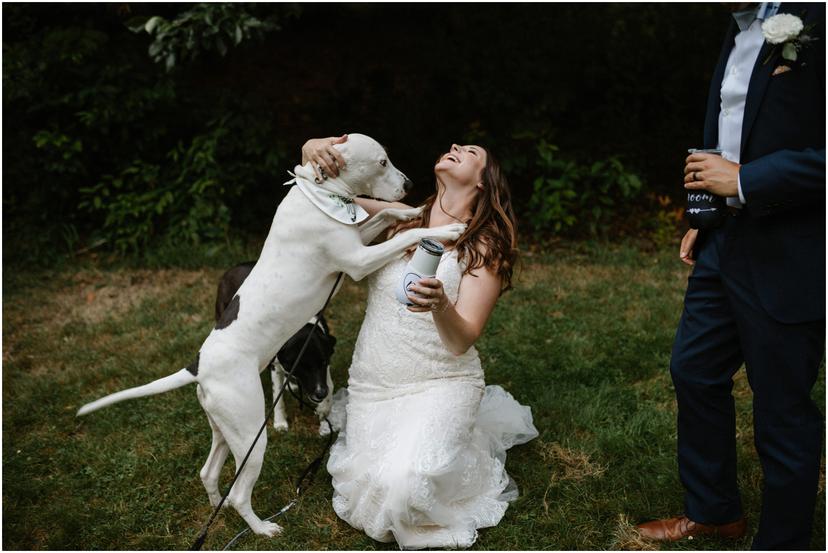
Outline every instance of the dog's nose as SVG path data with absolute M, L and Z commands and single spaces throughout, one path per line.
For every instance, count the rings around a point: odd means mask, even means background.
M 312 400 L 318 403 L 323 401 L 327 397 L 328 393 L 327 386 L 318 386 L 314 391 L 311 397 Z
M 413 187 L 413 182 L 407 178 L 405 178 L 403 186 L 404 190 L 406 193 L 410 191 Z

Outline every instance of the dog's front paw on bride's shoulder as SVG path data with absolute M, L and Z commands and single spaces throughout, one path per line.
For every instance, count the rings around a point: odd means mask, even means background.
M 431 229 L 429 229 L 428 237 L 438 240 L 453 241 L 457 240 L 465 231 L 468 226 L 462 223 L 455 223 Z
M 416 208 L 389 208 L 382 211 L 382 215 L 391 220 L 400 221 L 409 221 L 421 215 L 423 209 L 421 206 Z
M 407 221 L 414 219 L 421 216 L 424 210 L 424 206 L 398 210 L 398 215 L 400 216 L 400 220 Z

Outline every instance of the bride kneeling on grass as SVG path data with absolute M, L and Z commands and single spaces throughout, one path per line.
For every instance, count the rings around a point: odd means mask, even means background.
M 510 502 L 518 497 L 518 489 L 505 470 L 506 449 L 537 437 L 530 410 L 499 386 L 487 386 L 475 345 L 500 295 L 511 287 L 512 267 L 516 257 L 516 228 L 508 184 L 492 154 L 480 145 L 454 146 L 435 163 L 436 193 L 425 201 L 421 217 L 390 229 L 389 235 L 411 227 L 433 227 L 460 221 L 467 224 L 467 230 L 454 244 L 446 244 L 435 278 L 423 279 L 410 287 L 413 306 L 407 307 L 396 300 L 395 291 L 407 259 L 392 262 L 369 278 L 369 293 L 365 317 L 355 347 L 344 405 L 346 423 L 332 449 L 327 466 L 334 488 L 333 507 L 341 518 L 380 542 L 396 541 L 403 548 L 468 547 L 476 541 L 477 529 L 497 525 Z M 309 161 L 329 174 L 337 175 L 344 162 L 332 146 L 348 137 L 309 140 L 303 148 L 303 163 Z M 372 216 L 383 208 L 407 206 L 359 198 L 357 202 Z

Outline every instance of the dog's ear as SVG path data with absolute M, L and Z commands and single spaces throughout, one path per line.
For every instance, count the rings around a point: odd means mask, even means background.
M 301 332 L 302 331 L 290 337 L 280 349 L 277 353 L 277 358 L 282 365 L 289 369 L 288 364 L 292 364 L 292 361 L 295 360 L 301 347 L 301 342 L 303 342 L 305 335 L 300 336 Z

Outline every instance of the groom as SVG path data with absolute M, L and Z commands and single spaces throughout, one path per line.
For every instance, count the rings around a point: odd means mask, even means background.
M 705 231 L 690 230 L 682 242 L 681 259 L 695 266 L 688 282 L 684 308 L 673 346 L 671 371 L 678 402 L 678 461 L 681 480 L 686 492 L 684 516 L 639 525 L 642 536 L 657 540 L 674 540 L 705 534 L 736 538 L 745 536 L 746 524 L 737 485 L 733 376 L 743 362 L 753 394 L 755 444 L 764 474 L 762 509 L 753 549 L 806 549 L 809 545 L 817 491 L 824 419 L 810 397 L 825 349 L 825 4 L 765 3 L 730 5 L 734 14 L 711 84 L 704 133 L 704 148 L 719 148 L 723 155 L 693 154 L 686 159 L 685 189 L 705 190 L 727 198 L 729 213 L 721 227 Z M 803 33 L 819 40 L 804 44 L 793 61 L 781 56 L 785 45 L 766 42 L 761 24 L 776 14 L 794 14 L 804 22 Z

